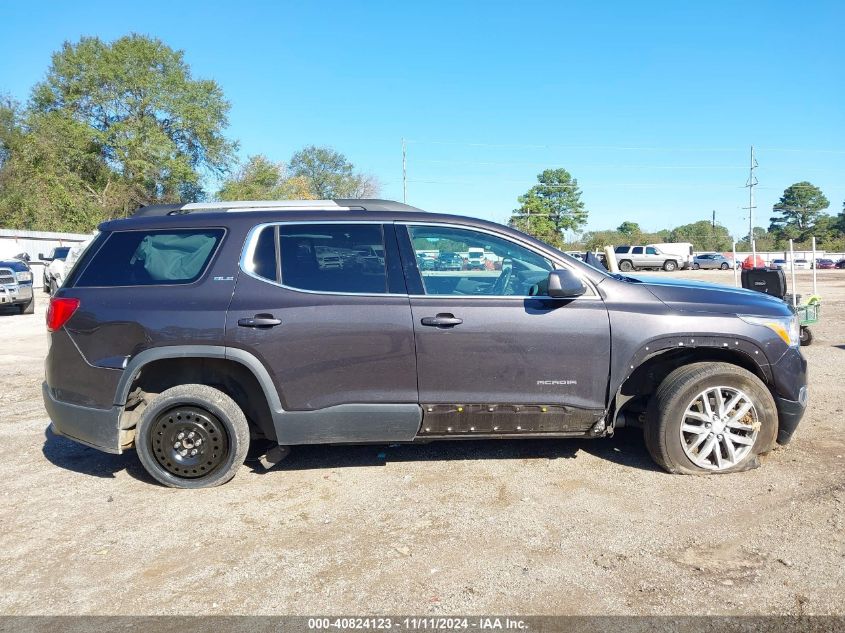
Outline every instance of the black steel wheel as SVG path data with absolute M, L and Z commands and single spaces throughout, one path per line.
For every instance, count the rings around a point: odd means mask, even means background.
M 144 411 L 136 428 L 135 445 L 140 461 L 150 475 L 163 485 L 182 488 L 202 488 L 220 485 L 230 480 L 245 460 L 249 446 L 249 427 L 242 410 L 227 394 L 206 385 L 188 384 L 167 389 L 153 399 Z
M 160 466 L 177 477 L 194 478 L 214 473 L 223 463 L 228 451 L 229 440 L 225 428 L 217 417 L 208 411 L 195 406 L 179 406 L 162 413 L 154 422 L 149 436 L 150 448 Z

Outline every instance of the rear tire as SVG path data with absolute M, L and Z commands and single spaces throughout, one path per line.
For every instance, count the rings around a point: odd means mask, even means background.
M 673 260 L 666 260 L 668 261 L 664 262 L 663 269 L 664 271 L 671 272 L 675 271 L 677 268 L 677 263 Z
M 170 388 L 155 397 L 145 410 L 136 428 L 135 446 L 141 463 L 150 475 L 165 486 L 194 489 L 218 486 L 231 480 L 245 460 L 249 447 L 249 426 L 243 412 L 229 396 L 207 385 L 187 384 Z
M 695 270 L 699 270 L 700 269 L 700 265 L 696 263 L 694 263 L 692 267 L 694 271 Z
M 730 266 L 726 263 L 722 263 L 720 266 L 720 269 L 723 270 L 727 270 L 729 267 Z
M 778 425 L 777 411 L 771 394 L 763 382 L 751 372 L 732 364 L 719 362 L 700 362 L 677 368 L 665 378 L 649 402 L 644 431 L 645 443 L 654 461 L 670 473 L 689 474 L 704 474 L 742 471 L 756 464 L 756 455 L 767 452 L 773 447 Z M 736 400 L 732 409 L 726 410 L 735 396 Z M 719 398 L 725 405 L 720 407 Z
M 624 260 L 619 263 L 619 267 L 620 271 L 627 272 L 629 272 L 633 270 L 633 266 L 631 262 L 632 261 Z

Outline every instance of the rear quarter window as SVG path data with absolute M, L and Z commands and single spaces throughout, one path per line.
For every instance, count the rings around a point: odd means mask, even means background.
M 145 230 L 112 232 L 92 257 L 74 283 L 75 287 L 103 287 L 186 284 L 194 282 L 202 276 L 224 234 L 223 229 L 177 229 L 155 231 Z

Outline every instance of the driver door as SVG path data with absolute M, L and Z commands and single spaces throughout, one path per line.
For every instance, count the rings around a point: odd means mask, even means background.
M 610 336 L 608 315 L 604 303 L 589 283 L 585 295 L 562 301 L 534 295 L 551 270 L 568 265 L 553 261 L 506 236 L 475 229 L 435 224 L 397 225 L 412 310 L 417 360 L 419 395 L 424 411 L 423 431 L 442 422 L 443 430 L 459 431 L 449 420 L 453 419 L 467 430 L 484 428 L 481 419 L 495 409 L 513 411 L 525 406 L 558 414 L 553 423 L 541 430 L 574 431 L 587 429 L 604 413 L 610 357 Z M 471 270 L 467 261 L 460 270 L 418 268 L 416 252 L 454 252 L 466 260 L 469 248 L 484 248 L 486 264 L 484 270 Z M 511 429 L 497 428 L 516 432 L 521 426 L 517 420 Z M 462 413 L 450 419 L 449 411 Z

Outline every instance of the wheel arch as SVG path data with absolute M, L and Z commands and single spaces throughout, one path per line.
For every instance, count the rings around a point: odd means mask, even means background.
M 643 413 L 649 398 L 668 374 L 678 367 L 695 362 L 723 362 L 735 365 L 747 370 L 759 378 L 774 396 L 773 375 L 764 352 L 751 340 L 736 337 L 687 336 L 655 339 L 645 344 L 635 353 L 626 366 L 627 370 L 617 384 L 610 387 L 610 420 L 614 420 L 620 427 L 633 416 L 620 416 L 620 413 Z
M 116 389 L 115 404 L 123 408 L 120 424 L 121 429 L 133 428 L 143 408 L 137 409 L 142 402 L 133 400 L 133 395 L 140 388 L 143 393 L 150 387 L 154 394 L 178 384 L 195 383 L 222 386 L 243 410 L 255 430 L 269 439 L 276 440 L 276 431 L 273 422 L 274 414 L 282 409 L 279 395 L 266 369 L 256 357 L 243 350 L 218 346 L 191 345 L 187 346 L 169 346 L 145 350 L 133 358 L 127 365 Z M 151 376 L 150 369 L 158 370 Z

